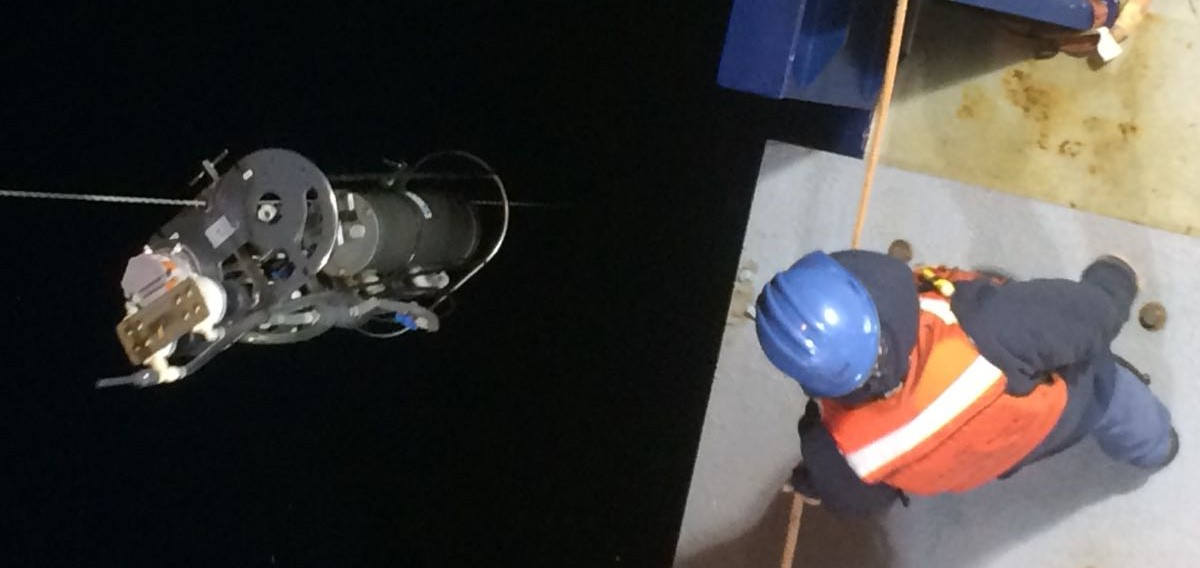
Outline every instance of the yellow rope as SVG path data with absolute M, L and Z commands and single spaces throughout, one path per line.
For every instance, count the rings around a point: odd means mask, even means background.
M 851 244 L 851 248 L 859 248 L 876 169 L 884 136 L 886 121 L 894 88 L 907 10 L 907 0 L 898 0 L 893 25 L 891 40 L 888 51 L 883 83 L 873 118 L 868 149 L 865 159 L 866 167 Z
M 882 87 L 874 114 L 868 151 L 865 158 L 866 168 L 852 240 L 852 248 L 858 248 L 865 219 L 873 181 L 884 133 L 884 128 L 894 88 L 907 10 L 907 0 L 898 0 L 896 8 Z M 793 496 L 780 568 L 792 568 L 801 520 L 806 498 L 797 491 Z

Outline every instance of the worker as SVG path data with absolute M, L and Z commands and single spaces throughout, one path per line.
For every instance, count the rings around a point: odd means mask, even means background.
M 968 491 L 1062 451 L 1091 434 L 1109 457 L 1154 472 L 1174 460 L 1180 444 L 1168 410 L 1148 389 L 1148 378 L 1111 352 L 1110 345 L 1127 319 L 1139 284 L 1130 264 L 1114 256 L 1104 256 L 1085 269 L 1080 281 L 1048 279 L 1024 281 L 946 268 L 912 271 L 904 262 L 886 255 L 858 250 L 828 254 L 814 251 L 771 279 L 757 300 L 756 328 L 761 347 L 771 362 L 800 385 L 810 399 L 799 425 L 803 461 L 795 469 L 788 487 L 838 513 L 865 516 L 908 496 Z

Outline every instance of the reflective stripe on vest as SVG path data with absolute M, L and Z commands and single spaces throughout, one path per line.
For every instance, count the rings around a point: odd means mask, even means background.
M 851 407 L 829 399 L 820 400 L 823 421 L 852 470 L 867 483 L 885 483 L 912 494 L 929 495 L 951 491 L 965 491 L 986 483 L 1012 468 L 1041 442 L 1057 422 L 1067 399 L 1066 382 L 1056 375 L 1049 383 L 1036 387 L 1028 396 L 1016 397 L 1005 394 L 1006 379 L 1002 371 L 981 355 L 963 329 L 945 298 L 935 293 L 921 294 L 917 341 L 909 355 L 908 372 L 898 390 L 887 397 Z
M 1003 373 L 983 357 L 979 355 L 964 372 L 913 419 L 897 429 L 862 448 L 852 452 L 845 456 L 850 466 L 862 478 L 866 479 L 882 467 L 890 463 L 932 436 L 971 406 L 994 385 L 1003 378 Z
M 934 314 L 945 323 L 949 325 L 954 325 L 958 323 L 957 318 L 953 312 L 950 303 L 944 300 L 933 298 L 921 297 L 919 300 L 921 310 Z

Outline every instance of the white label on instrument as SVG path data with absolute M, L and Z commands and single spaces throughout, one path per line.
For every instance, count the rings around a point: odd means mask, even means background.
M 426 202 L 416 194 L 408 191 L 405 191 L 406 196 L 408 197 L 418 206 L 422 213 L 424 218 L 427 220 L 432 218 L 432 211 Z
M 205 230 L 205 235 L 213 248 L 218 248 L 235 232 L 234 228 L 225 216 L 222 216 Z

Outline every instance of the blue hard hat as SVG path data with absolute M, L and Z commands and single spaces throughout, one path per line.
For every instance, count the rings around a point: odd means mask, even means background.
M 770 362 L 797 381 L 811 397 L 836 397 L 848 394 L 866 382 L 878 355 L 880 332 L 879 318 L 874 302 L 861 282 L 828 254 L 817 251 L 804 256 L 789 269 L 776 275 L 765 287 L 757 302 L 756 327 L 760 344 Z

